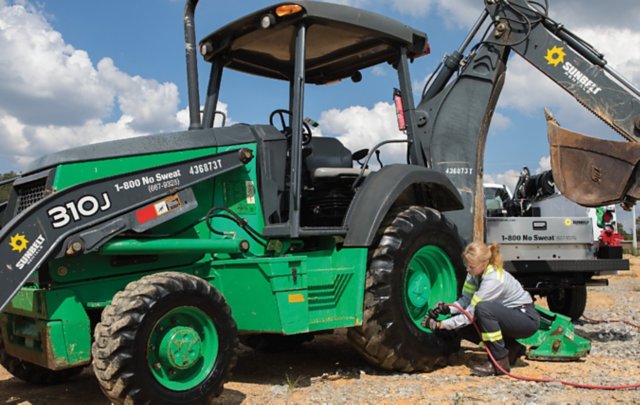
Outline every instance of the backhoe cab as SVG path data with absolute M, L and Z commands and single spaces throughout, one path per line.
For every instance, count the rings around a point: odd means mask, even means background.
M 262 165 L 273 183 L 262 182 L 260 192 L 263 198 L 266 219 L 265 234 L 271 236 L 304 236 L 328 232 L 325 228 L 337 228 L 337 233 L 347 233 L 345 215 L 353 197 L 357 178 L 365 175 L 365 171 L 353 167 L 352 154 L 335 138 L 314 137 L 310 126 L 303 121 L 304 89 L 306 85 L 323 85 L 346 79 L 358 82 L 362 79 L 362 70 L 384 62 L 397 68 L 401 93 L 412 95 L 408 66 L 410 61 L 429 52 L 426 34 L 384 17 L 360 10 L 323 3 L 301 1 L 281 4 L 255 12 L 228 25 L 201 40 L 199 45 L 200 53 L 211 65 L 211 79 L 206 99 L 204 127 L 211 127 L 224 69 L 230 69 L 271 79 L 288 81 L 290 89 L 288 109 L 274 109 L 268 122 L 286 136 L 286 142 L 270 142 L 271 152 L 263 155 Z M 411 128 L 415 126 L 413 115 L 407 114 L 407 145 L 413 163 L 424 163 L 420 152 L 413 141 Z M 447 191 L 442 199 L 431 193 L 431 198 L 438 198 L 437 209 L 456 208 L 456 192 Z M 365 238 L 352 234 L 347 236 L 346 244 L 370 244 L 373 227 Z M 412 97 L 404 97 L 401 109 L 407 111 L 414 110 Z M 357 213 L 352 206 L 348 220 Z

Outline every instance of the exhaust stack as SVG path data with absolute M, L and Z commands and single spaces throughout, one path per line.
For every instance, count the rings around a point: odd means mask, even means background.
M 185 5 L 184 16 L 185 49 L 186 53 L 187 80 L 190 118 L 189 130 L 203 128 L 201 121 L 200 112 L 199 87 L 198 78 L 196 52 L 195 35 L 194 15 L 198 0 L 187 0 Z

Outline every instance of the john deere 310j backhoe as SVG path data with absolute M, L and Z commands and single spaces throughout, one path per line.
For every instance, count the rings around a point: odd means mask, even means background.
M 633 143 L 640 134 L 639 91 L 612 70 L 595 50 L 548 17 L 545 10 L 524 0 L 485 0 L 486 9 L 459 50 L 448 56 L 415 106 L 408 63 L 430 52 L 426 34 L 385 17 L 362 10 L 323 2 L 297 1 L 273 5 L 236 20 L 195 43 L 194 12 L 197 0 L 189 0 L 184 8 L 191 124 L 188 131 L 83 146 L 42 157 L 12 183 L 11 199 L 1 207 L 0 252 L 0 363 L 18 378 L 35 383 L 53 383 L 71 377 L 91 362 L 104 393 L 115 403 L 199 403 L 220 393 L 233 365 L 239 337 L 254 347 L 293 345 L 311 338 L 317 332 L 349 327 L 348 338 L 369 362 L 388 369 L 408 372 L 433 369 L 459 344 L 453 335 L 426 330 L 419 322 L 437 301 L 454 301 L 465 273 L 459 254 L 464 243 L 483 236 L 482 166 L 485 137 L 503 83 L 509 52 L 519 53 Z M 398 73 L 397 99 L 407 138 L 387 140 L 407 144 L 407 163 L 389 164 L 374 172 L 352 162 L 368 153 L 353 154 L 336 139 L 315 136 L 303 119 L 304 88 L 350 78 L 359 82 L 362 70 L 378 64 L 390 64 Z M 289 83 L 289 105 L 274 105 L 268 123 L 213 128 L 224 73 L 228 69 Z M 592 205 L 639 198 L 635 176 L 622 187 L 603 196 L 598 179 L 586 183 Z M 598 150 L 590 138 L 551 137 L 552 148 L 568 144 L 556 157 L 563 167 L 567 150 Z M 199 106 L 196 59 L 197 50 L 211 68 L 202 116 Z M 584 163 L 602 179 L 620 173 L 599 154 L 587 161 L 576 155 L 567 161 Z M 570 195 L 576 181 L 568 172 L 553 172 L 565 195 Z M 638 159 L 636 144 L 615 144 L 630 160 L 628 179 Z M 608 259 L 592 267 L 591 272 L 623 266 L 623 260 Z M 486 34 L 464 55 L 477 33 L 488 23 Z M 367 160 L 382 146 L 370 145 Z M 552 133 L 567 134 L 552 124 Z

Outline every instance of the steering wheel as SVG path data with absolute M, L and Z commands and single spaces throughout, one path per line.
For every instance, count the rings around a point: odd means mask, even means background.
M 278 126 L 274 124 L 274 120 L 277 116 L 279 119 L 279 123 L 283 129 L 279 129 L 287 138 L 291 138 L 292 132 L 291 127 L 287 125 L 287 121 L 285 119 L 285 115 L 289 116 L 289 120 L 290 122 L 291 113 L 289 110 L 283 109 L 276 109 L 270 114 L 269 119 L 269 124 L 274 127 L 278 128 Z M 306 145 L 310 143 L 312 137 L 312 133 L 311 129 L 309 125 L 303 121 L 302 123 L 303 127 L 302 136 L 302 145 Z

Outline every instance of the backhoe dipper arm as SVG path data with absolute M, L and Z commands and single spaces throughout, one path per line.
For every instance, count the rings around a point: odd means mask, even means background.
M 485 0 L 485 9 L 460 48 L 447 56 L 424 90 L 421 102 L 416 109 L 419 124 L 414 136 L 420 140 L 428 166 L 447 174 L 463 197 L 464 210 L 447 214 L 455 222 L 462 237 L 468 241 L 474 239 L 483 240 L 483 227 L 484 207 L 482 188 L 484 150 L 488 128 L 503 85 L 509 53 L 513 49 L 633 144 L 627 147 L 640 147 L 637 143 L 640 138 L 640 91 L 607 65 L 606 59 L 588 44 L 556 22 L 547 17 L 545 6 L 525 0 Z M 491 22 L 481 40 L 463 57 L 466 49 L 488 18 Z M 596 205 L 601 201 L 611 202 L 611 194 L 601 198 L 596 191 L 587 205 Z M 615 198 L 620 201 L 625 199 L 624 192 Z M 581 183 L 591 188 L 592 184 Z
M 574 97 L 579 102 L 628 140 L 635 143 L 640 139 L 640 91 L 608 65 L 603 55 L 586 42 L 557 22 L 548 17 L 545 10 L 534 9 L 528 0 L 485 0 L 486 9 L 494 23 L 493 42 L 511 48 Z

